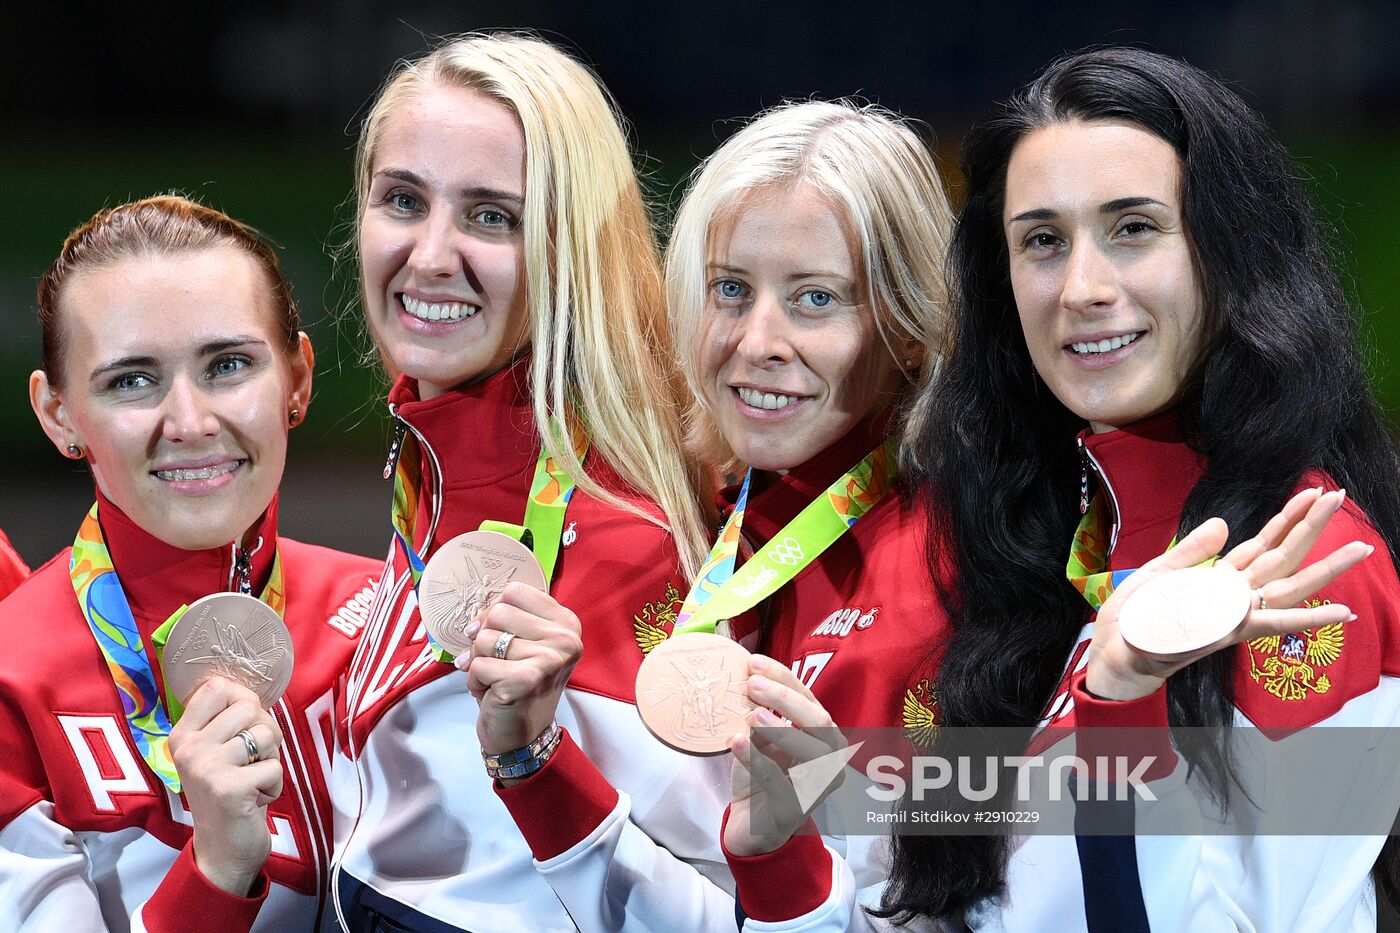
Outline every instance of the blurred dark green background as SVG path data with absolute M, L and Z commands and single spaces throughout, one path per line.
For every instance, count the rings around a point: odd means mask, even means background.
M 0 147 L 0 365 L 0 523 L 30 563 L 39 563 L 68 541 L 91 496 L 88 478 L 49 447 L 28 409 L 25 380 L 38 359 L 33 287 L 67 232 L 101 206 L 164 190 L 187 192 L 256 226 L 280 245 L 318 355 L 316 399 L 307 424 L 295 432 L 283 517 L 288 534 L 366 553 L 384 553 L 388 488 L 380 477 L 386 437 L 377 376 L 364 362 L 352 300 L 353 268 L 337 270 L 331 254 L 346 239 L 354 130 L 363 106 L 396 58 L 421 52 L 432 36 L 504 24 L 536 27 L 572 46 L 599 71 L 632 121 L 662 215 L 685 174 L 748 114 L 787 97 L 861 95 L 929 123 L 956 195 L 955 152 L 965 127 L 1057 53 L 1093 44 L 1130 41 L 1182 56 L 1231 80 L 1280 130 L 1338 230 L 1338 262 L 1375 338 L 1374 376 L 1387 407 L 1400 409 L 1400 268 L 1393 260 L 1400 242 L 1400 52 L 1388 2 L 1181 3 L 1125 16 L 1121 4 L 991 6 L 980 10 L 822 3 L 615 8 L 532 1 L 520 3 L 406 4 L 391 10 L 370 3 L 248 3 L 191 13 L 187 8 L 27 11 L 0 51 L 6 131 Z

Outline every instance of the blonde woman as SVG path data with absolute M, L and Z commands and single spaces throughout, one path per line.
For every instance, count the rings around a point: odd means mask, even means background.
M 633 683 L 644 652 L 668 634 L 687 582 L 703 553 L 710 488 L 682 452 L 680 378 L 674 374 L 653 233 L 614 105 L 589 71 L 548 43 L 516 35 L 478 35 L 457 39 L 394 72 L 362 127 L 357 163 L 357 234 L 365 321 L 389 369 L 399 374 L 387 401 L 398 433 L 385 476 L 395 476 L 393 542 L 361 649 L 350 666 L 344 700 L 349 726 L 334 763 L 339 842 L 334 891 L 339 919 L 349 928 L 426 930 L 691 929 L 733 924 L 732 898 L 705 878 L 726 876 L 716 834 L 724 803 L 727 764 L 672 753 L 649 736 L 635 713 Z M 525 527 L 548 580 L 548 592 L 509 582 L 497 603 L 463 632 L 474 642 L 449 665 L 429 642 L 418 613 L 419 570 L 448 541 L 487 522 Z
M 687 380 L 693 393 L 691 441 L 709 458 L 745 475 L 727 531 L 737 522 L 754 551 L 724 586 L 743 598 L 728 609 L 761 604 L 760 652 L 750 660 L 751 726 L 774 726 L 782 716 L 796 728 L 909 725 L 917 739 L 934 714 L 924 661 L 946 632 L 925 558 L 925 513 L 898 476 L 899 438 L 905 405 L 930 377 L 942 339 L 945 292 L 942 263 L 952 218 L 929 150 L 901 120 L 876 108 L 805 102 L 770 111 L 732 137 L 701 167 L 678 214 L 667 257 L 668 299 Z M 774 822 L 750 787 L 751 743 L 742 733 L 734 737 L 733 802 L 722 834 L 743 913 L 756 922 L 803 915 L 825 900 L 834 882 L 850 893 L 882 884 L 887 854 L 868 839 L 753 833 L 753 825 Z

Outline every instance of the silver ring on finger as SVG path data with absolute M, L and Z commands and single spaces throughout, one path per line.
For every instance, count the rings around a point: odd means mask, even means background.
M 1258 598 L 1259 603 L 1258 610 L 1261 611 L 1267 611 L 1269 608 L 1263 592 L 1263 586 L 1256 589 L 1255 594 Z
M 497 659 L 505 660 L 510 645 L 516 636 L 512 633 L 504 632 L 498 637 L 493 650 L 493 656 Z
M 261 760 L 260 751 L 257 742 L 249 729 L 243 729 L 236 735 L 243 740 L 247 756 L 246 764 L 251 765 Z

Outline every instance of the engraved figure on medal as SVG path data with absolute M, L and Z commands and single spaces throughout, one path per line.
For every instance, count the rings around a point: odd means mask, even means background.
M 289 685 L 294 662 L 294 651 L 289 631 L 280 616 L 264 603 L 250 596 L 234 593 L 219 593 L 204 597 L 191 605 L 172 628 L 162 657 L 162 669 L 171 691 L 184 704 L 209 676 L 222 676 L 253 691 L 266 709 L 275 704 Z
M 689 754 L 715 754 L 727 751 L 729 737 L 746 727 L 746 716 L 754 708 L 744 689 L 749 655 L 746 649 L 726 637 L 710 633 L 683 633 L 660 644 L 647 655 L 638 671 L 636 696 L 639 713 L 650 731 L 664 743 Z
M 219 675 L 253 689 L 257 685 L 272 684 L 277 665 L 286 652 L 286 647 L 279 643 L 276 632 L 266 623 L 246 638 L 234 625 L 221 627 L 215 623 L 214 629 L 219 641 L 208 648 L 209 655 L 187 658 L 189 664 L 208 663 Z
M 547 592 L 548 584 L 537 560 L 529 548 L 510 536 L 492 531 L 475 531 L 459 535 L 440 545 L 429 560 L 419 583 L 420 610 L 424 626 L 435 642 L 457 657 L 471 650 L 472 640 L 465 636 L 466 627 L 498 601 L 508 583 L 518 581 Z

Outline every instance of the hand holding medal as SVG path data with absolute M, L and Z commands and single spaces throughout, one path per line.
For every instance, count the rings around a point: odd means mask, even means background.
M 1373 547 L 1359 541 L 1348 543 L 1305 568 L 1298 568 L 1342 504 L 1346 493 L 1315 488 L 1298 493 L 1252 538 L 1235 547 L 1212 567 L 1197 566 L 1215 555 L 1229 537 L 1225 522 L 1215 517 L 1196 528 L 1176 546 L 1124 579 L 1098 612 L 1085 685 L 1094 695 L 1117 700 L 1135 699 L 1156 691 L 1172 673 L 1222 648 L 1253 639 L 1350 621 L 1353 613 L 1340 603 L 1301 608 L 1299 604 L 1373 552 Z
M 523 748 L 550 726 L 566 681 L 582 652 L 581 626 L 576 616 L 549 595 L 546 574 L 531 549 L 510 535 L 480 529 L 457 536 L 438 547 L 424 569 L 419 584 L 421 615 L 432 640 L 455 657 L 454 666 L 468 673 L 468 688 L 482 706 L 476 725 L 482 751 L 489 755 Z
M 283 776 L 279 755 L 283 735 L 274 718 L 261 706 L 261 698 L 247 687 L 218 675 L 203 680 L 191 696 L 168 741 L 171 757 L 182 780 L 182 788 L 194 821 L 194 856 L 200 871 L 213 885 L 238 896 L 246 896 L 272 849 L 266 807 L 281 795 Z
M 763 655 L 752 655 L 748 664 L 747 692 L 756 705 L 747 718 L 747 724 L 757 731 L 741 732 L 731 737 L 729 746 L 736 757 L 731 773 L 731 803 L 722 841 L 727 852 L 740 856 L 752 856 L 774 851 L 788 841 L 806 821 L 811 808 L 839 785 L 843 775 L 839 771 L 823 789 L 804 787 L 804 796 L 813 802 L 804 808 L 796 793 L 791 769 L 846 747 L 848 743 L 825 708 L 789 667 Z
M 438 658 L 468 672 L 468 687 L 481 705 L 476 727 L 482 751 L 489 756 L 525 750 L 551 730 L 558 699 L 582 651 L 581 627 L 577 617 L 548 594 L 560 547 L 564 517 L 576 484 L 544 446 L 538 457 L 522 527 L 495 522 L 482 523 L 511 533 L 484 528 L 456 536 L 438 546 L 426 564 L 413 546 L 420 494 L 422 458 L 415 436 L 403 434 L 396 451 L 393 523 L 396 541 L 407 558 L 418 595 L 422 620 Z M 580 428 L 570 438 L 578 461 L 584 460 L 590 443 Z
M 195 822 L 194 855 L 201 873 L 220 889 L 245 896 L 272 849 L 265 808 L 281 794 L 283 773 L 279 757 L 283 734 L 269 710 L 279 701 L 290 681 L 295 657 L 290 634 L 278 610 L 261 599 L 238 593 L 215 593 L 197 600 L 155 634 L 173 725 L 169 738 L 169 751 Z M 281 605 L 280 560 L 276 563 L 265 597 Z

